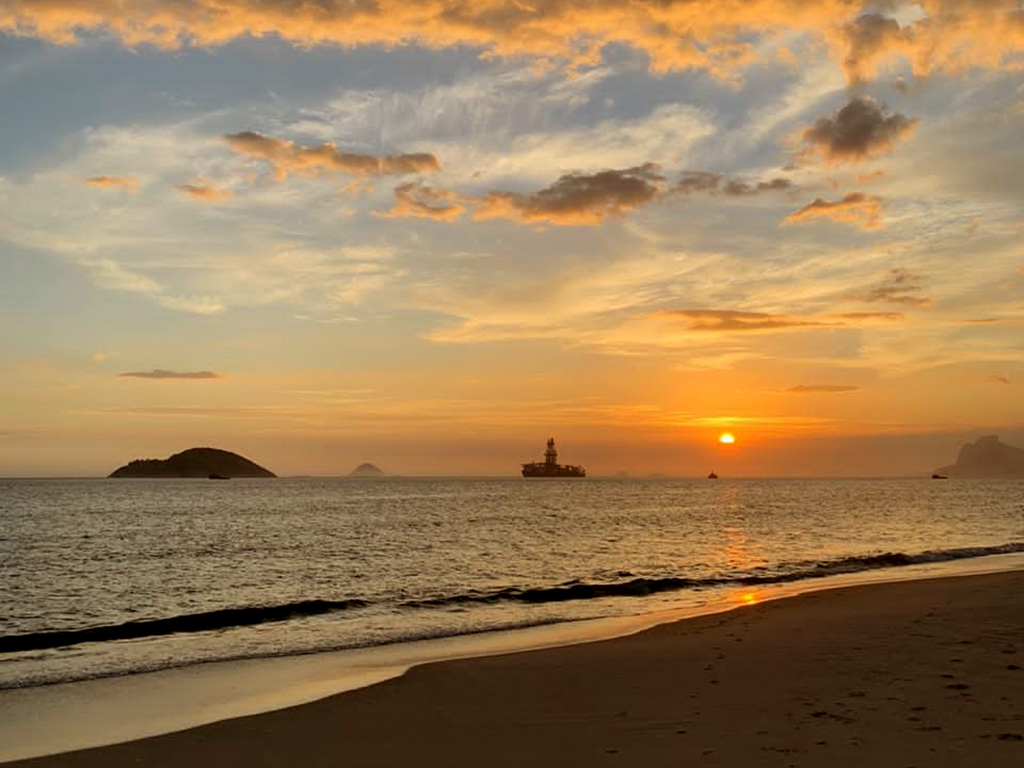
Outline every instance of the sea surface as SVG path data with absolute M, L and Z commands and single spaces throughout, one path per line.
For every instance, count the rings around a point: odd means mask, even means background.
M 827 575 L 1024 551 L 1024 481 L 838 480 L 545 480 L 456 478 L 326 479 L 268 480 L 0 480 L 0 689 L 116 675 L 215 660 L 307 653 L 589 618 L 636 614 L 705 601 L 725 589 L 813 579 Z

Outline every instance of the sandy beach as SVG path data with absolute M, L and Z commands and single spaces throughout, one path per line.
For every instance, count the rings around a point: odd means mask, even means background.
M 403 677 L 301 706 L 116 745 L 9 763 L 13 766 L 94 768 L 118 766 L 474 766 L 802 766 L 1016 766 L 1024 757 L 1024 572 L 1016 572 L 863 586 L 818 592 L 662 626 L 628 637 L 589 644 L 418 666 Z

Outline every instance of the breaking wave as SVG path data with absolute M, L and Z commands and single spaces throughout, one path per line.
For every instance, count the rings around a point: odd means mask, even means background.
M 638 577 L 616 582 L 594 582 L 576 581 L 553 586 L 524 588 L 511 587 L 490 591 L 477 591 L 391 603 L 391 609 L 428 609 L 508 602 L 539 604 L 607 598 L 641 597 L 666 592 L 728 586 L 777 584 L 877 569 L 1024 552 L 1024 541 L 994 546 L 933 550 L 912 554 L 897 552 L 840 558 L 831 560 L 785 563 L 748 572 L 701 578 L 677 576 L 656 578 Z M 331 600 L 313 599 L 271 606 L 231 608 L 165 618 L 70 630 L 52 631 L 0 637 L 0 653 L 26 652 L 57 648 L 89 642 L 101 642 L 228 629 L 341 612 L 372 606 L 370 602 L 361 599 Z

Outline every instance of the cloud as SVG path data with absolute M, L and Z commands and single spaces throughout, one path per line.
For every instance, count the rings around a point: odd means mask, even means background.
M 711 309 L 686 309 L 682 310 L 665 310 L 656 314 L 661 317 L 685 321 L 688 331 L 709 332 L 735 332 L 768 331 L 809 328 L 839 328 L 864 325 L 878 321 L 888 322 L 902 320 L 904 315 L 897 313 L 850 313 L 831 315 L 802 316 L 733 310 Z
M 416 182 L 408 182 L 395 188 L 394 192 L 396 199 L 395 205 L 387 213 L 375 214 L 384 217 L 412 217 L 429 218 L 444 221 L 452 221 L 465 213 L 465 208 L 459 201 L 459 196 L 453 191 Z
M 78 262 L 83 266 L 90 269 L 94 282 L 99 286 L 106 289 L 145 294 L 155 294 L 161 292 L 161 287 L 149 277 L 126 269 L 110 259 L 86 260 Z
M 219 314 L 225 311 L 225 307 L 221 302 L 214 299 L 202 297 L 187 297 L 163 295 L 157 298 L 158 303 L 165 308 L 193 313 L 193 314 L 208 315 Z
M 728 178 L 722 174 L 702 171 L 683 171 L 672 188 L 673 192 L 687 196 L 700 193 L 712 195 L 722 194 L 728 197 L 747 197 L 767 192 L 792 190 L 797 187 L 791 180 L 779 177 L 766 181 L 749 182 L 736 178 Z
M 835 322 L 792 317 L 786 315 L 730 310 L 706 309 L 687 309 L 683 310 L 665 310 L 661 315 L 687 321 L 689 330 L 698 331 L 759 331 L 809 327 L 836 326 Z
M 118 378 L 132 378 L 158 380 L 168 380 L 172 379 L 189 380 L 200 380 L 219 379 L 224 377 L 221 374 L 210 371 L 182 372 L 160 369 L 154 369 L 150 371 L 126 372 L 118 374 Z
M 297 146 L 293 142 L 266 136 L 250 131 L 225 135 L 224 139 L 233 151 L 239 154 L 267 161 L 273 169 L 277 179 L 283 180 L 290 174 L 344 173 L 359 177 L 389 175 L 402 175 L 440 171 L 441 164 L 434 155 L 427 153 L 415 153 L 384 156 L 367 155 L 340 151 L 334 143 L 327 143 L 310 147 Z
M 834 47 L 842 52 L 841 62 L 848 81 L 855 84 L 870 80 L 894 60 L 908 61 L 915 77 L 920 78 L 935 74 L 958 74 L 974 68 L 995 69 L 1015 66 L 1014 58 L 1024 49 L 1024 20 L 1017 0 L 922 0 L 917 20 L 902 25 L 897 19 L 877 13 L 862 14 L 844 23 L 840 29 L 829 34 Z M 886 4 L 897 10 L 913 6 L 905 2 Z
M 134 177 L 126 176 L 114 176 L 104 175 L 86 179 L 85 183 L 91 186 L 103 188 L 115 188 L 120 189 L 132 195 L 138 194 L 139 188 L 138 180 Z
M 800 384 L 792 387 L 786 390 L 787 393 L 796 394 L 816 394 L 847 393 L 861 390 L 859 386 L 846 385 L 810 385 Z
M 492 192 L 479 200 L 474 215 L 478 219 L 507 218 L 529 223 L 547 223 L 572 226 L 601 224 L 606 218 L 622 216 L 627 212 L 651 202 L 661 193 L 664 180 L 656 164 L 648 163 L 631 168 L 606 170 L 591 174 L 571 173 L 562 176 L 550 186 L 530 195 L 507 192 Z
M 220 188 L 212 185 L 199 183 L 195 184 L 186 184 L 176 185 L 176 189 L 185 195 L 194 200 L 202 202 L 214 203 L 223 202 L 232 199 L 234 194 L 230 189 Z
M 901 25 L 896 19 L 876 14 L 862 14 L 863 0 L 750 0 L 741 3 L 716 0 L 577 0 L 476 0 L 459 4 L 446 0 L 317 0 L 189 0 L 7 0 L 0 8 L 0 31 L 66 45 L 97 34 L 111 34 L 131 48 L 146 43 L 162 49 L 220 45 L 242 38 L 277 37 L 300 46 L 331 44 L 345 46 L 374 45 L 391 47 L 413 43 L 434 49 L 471 46 L 485 55 L 566 60 L 576 66 L 596 63 L 604 46 L 619 43 L 647 53 L 653 71 L 701 69 L 725 80 L 733 80 L 762 57 L 776 59 L 787 38 L 778 33 L 785 30 L 825 44 L 853 83 L 876 75 L 894 59 L 909 60 L 916 75 L 1010 66 L 1024 39 L 1017 0 L 920 0 L 887 0 L 879 8 L 896 12 L 914 10 L 913 21 Z
M 922 306 L 932 304 L 932 298 L 922 294 L 923 288 L 920 282 L 923 278 L 920 274 L 915 274 L 903 268 L 895 268 L 889 270 L 881 283 L 859 294 L 854 294 L 850 298 L 867 302 L 880 302 Z
M 800 155 L 804 159 L 820 156 L 828 165 L 860 162 L 890 153 L 895 143 L 910 134 L 920 121 L 916 118 L 910 118 L 898 113 L 890 113 L 885 105 L 880 105 L 867 95 L 854 98 L 832 116 L 820 118 L 802 133 L 801 140 L 810 146 Z
M 884 228 L 881 218 L 881 197 L 867 196 L 862 193 L 850 193 L 841 199 L 833 202 L 818 198 L 798 210 L 791 213 L 782 220 L 782 225 L 799 224 L 809 220 L 823 217 L 869 230 Z
M 998 384 L 1003 385 L 1011 385 L 1012 383 L 1008 377 L 1000 375 L 992 375 L 985 378 L 984 381 L 988 383 Z

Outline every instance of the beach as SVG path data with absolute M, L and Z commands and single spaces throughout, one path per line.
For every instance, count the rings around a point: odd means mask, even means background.
M 1024 574 L 1015 572 L 855 586 L 758 603 L 756 591 L 749 594 L 751 604 L 730 612 L 684 620 L 614 640 L 418 666 L 399 678 L 304 705 L 126 743 L 8 763 L 12 766 L 85 768 L 119 766 L 438 766 L 679 766 L 1011 766 L 1024 758 Z

